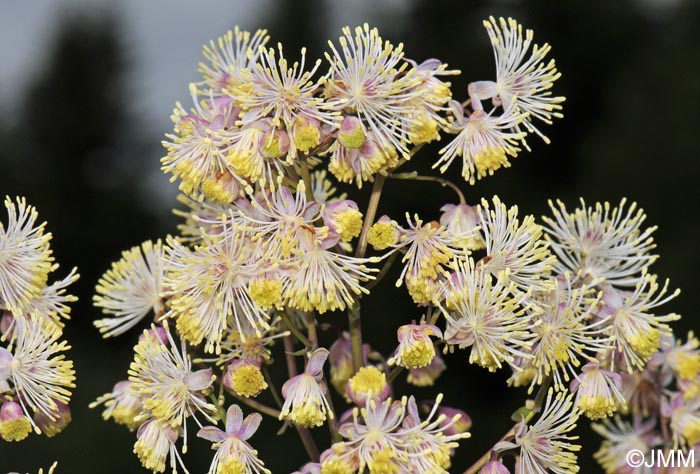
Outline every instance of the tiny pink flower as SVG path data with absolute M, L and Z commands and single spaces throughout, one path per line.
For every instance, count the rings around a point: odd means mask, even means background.
M 212 442 L 216 453 L 209 470 L 210 474 L 225 472 L 270 473 L 270 471 L 264 467 L 264 463 L 257 457 L 257 453 L 247 441 L 257 430 L 263 417 L 257 413 L 250 414 L 244 420 L 242 411 L 238 405 L 232 405 L 227 409 L 225 432 L 214 426 L 206 426 L 200 429 L 197 436 Z
M 312 427 L 321 426 L 327 418 L 333 419 L 333 413 L 327 398 L 327 389 L 323 379 L 323 367 L 330 351 L 324 348 L 318 348 L 310 355 L 304 372 L 288 380 L 282 387 L 282 393 L 285 399 L 279 418 L 288 420 L 304 427 Z
M 401 326 L 397 331 L 399 345 L 394 354 L 388 361 L 390 365 L 394 364 L 408 368 L 419 368 L 428 366 L 432 361 L 436 354 L 434 346 L 430 336 L 436 336 L 442 339 L 442 332 L 437 326 L 428 324 L 410 324 Z

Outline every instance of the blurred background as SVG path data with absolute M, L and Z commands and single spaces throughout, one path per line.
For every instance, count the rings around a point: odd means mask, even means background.
M 23 195 L 37 208 L 54 236 L 52 246 L 62 274 L 77 265 L 82 278 L 71 290 L 80 297 L 66 330 L 79 378 L 72 405 L 73 423 L 56 439 L 34 436 L 19 444 L 0 443 L 0 471 L 34 472 L 58 459 L 58 473 L 144 473 L 132 451 L 134 434 L 112 423 L 102 422 L 99 410 L 89 410 L 86 405 L 126 376 L 136 332 L 103 342 L 90 322 L 99 314 L 90 305 L 95 281 L 127 247 L 174 232 L 177 220 L 172 214 L 177 189 L 159 169 L 162 135 L 171 129 L 169 115 L 176 100 L 189 105 L 187 83 L 196 80 L 202 45 L 236 25 L 244 29 L 268 28 L 274 42 L 281 41 L 289 55 L 307 45 L 311 57 L 321 57 L 328 39 L 337 39 L 342 26 L 370 22 L 388 40 L 405 43 L 406 56 L 420 61 L 436 56 L 463 73 L 453 81 L 455 97 L 464 100 L 468 81 L 494 78 L 493 56 L 481 20 L 491 15 L 512 16 L 535 31 L 535 42 L 549 42 L 562 75 L 554 94 L 567 96 L 564 119 L 545 129 L 553 144 L 531 140 L 532 153 L 523 152 L 510 167 L 472 186 L 462 186 L 471 203 L 494 194 L 538 216 L 547 212 L 547 199 L 558 198 L 573 207 L 579 198 L 617 202 L 624 196 L 638 202 L 648 213 L 648 222 L 660 226 L 655 235 L 661 259 L 652 268 L 685 292 L 667 307 L 685 316 L 674 328 L 681 334 L 699 328 L 693 297 L 700 261 L 698 208 L 700 159 L 700 2 L 691 0 L 553 2 L 545 0 L 523 1 L 369 0 L 334 2 L 327 0 L 129 1 L 35 0 L 31 2 L 3 2 L 0 12 L 0 195 Z M 493 374 L 467 364 L 465 351 L 446 358 L 449 370 L 433 389 L 416 389 L 400 382 L 397 394 L 416 394 L 418 399 L 432 398 L 437 391 L 445 392 L 445 403 L 466 410 L 474 419 L 473 438 L 462 443 L 451 472 L 461 473 L 509 428 L 509 414 L 525 399 L 525 392 L 506 388 L 507 373 Z M 389 278 L 363 304 L 365 340 L 387 355 L 393 348 L 395 327 L 420 316 L 403 289 L 395 289 Z M 451 192 L 432 183 L 388 182 L 380 211 L 399 219 L 409 209 L 428 219 L 438 218 L 440 206 L 455 199 Z M 273 473 L 289 473 L 304 462 L 304 451 L 293 430 L 277 438 L 280 422 L 267 418 L 252 442 Z M 590 458 L 601 442 L 582 420 L 579 430 L 585 445 L 580 457 L 582 472 L 603 472 Z M 207 471 L 212 453 L 207 442 L 195 440 L 184 458 L 192 473 Z M 407 168 L 428 171 L 439 147 L 424 150 Z M 344 314 L 326 316 L 332 325 L 345 325 Z M 327 447 L 326 430 L 317 430 L 322 449 Z M 357 200 L 366 202 L 367 188 Z

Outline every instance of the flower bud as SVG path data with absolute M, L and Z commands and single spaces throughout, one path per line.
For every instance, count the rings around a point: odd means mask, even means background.
M 220 204 L 230 204 L 240 195 L 241 189 L 241 185 L 237 179 L 228 171 L 224 171 L 222 172 L 218 172 L 213 176 L 204 180 L 202 184 L 202 191 L 206 196 L 208 198 Z
M 510 472 L 506 466 L 497 460 L 492 460 L 487 463 L 479 472 L 479 474 L 510 474 Z
M 294 122 L 293 135 L 294 146 L 299 150 L 305 153 L 319 145 L 321 138 L 321 126 L 319 121 L 315 118 L 299 116 Z
M 10 401 L 6 401 L 0 407 L 0 438 L 8 442 L 15 441 L 20 441 L 26 438 L 32 430 L 31 423 L 29 419 L 24 413 L 20 404 Z
M 335 341 L 330 347 L 329 354 L 331 383 L 340 394 L 345 395 L 347 383 L 354 373 L 352 349 L 349 332 L 343 332 L 340 338 Z M 366 363 L 367 354 L 370 350 L 368 344 L 363 344 L 363 363 Z
M 72 420 L 70 407 L 67 405 L 57 400 L 54 400 L 56 407 L 51 417 L 41 411 L 36 411 L 33 418 L 34 422 L 42 433 L 48 437 L 52 437 L 62 432 L 65 428 Z
M 466 204 L 445 204 L 441 209 L 443 213 L 440 218 L 440 224 L 446 228 L 452 235 L 463 236 L 465 246 L 470 250 L 477 250 L 485 248 L 485 242 L 482 236 L 478 231 L 478 227 L 480 223 L 479 213 L 476 206 L 470 206 Z
M 439 377 L 446 368 L 446 366 L 440 354 L 436 353 L 429 365 L 419 368 L 411 368 L 407 377 L 407 380 L 410 384 L 421 387 L 428 386 L 432 386 L 437 378 Z
M 357 204 L 351 200 L 344 200 L 331 203 L 327 205 L 324 211 L 323 217 L 325 225 L 333 232 L 337 233 L 343 242 L 348 242 L 360 234 L 362 226 L 362 214 L 358 209 Z
M 147 338 L 153 338 L 162 344 L 167 345 L 169 344 L 167 333 L 166 329 L 161 326 L 157 326 L 145 330 L 139 337 L 139 342 L 143 342 Z
M 384 215 L 374 224 L 370 228 L 368 236 L 368 242 L 377 250 L 383 250 L 394 245 L 399 241 L 400 235 L 399 227 L 396 221 L 391 220 L 388 216 Z
M 351 116 L 345 116 L 341 124 L 338 134 L 338 141 L 343 147 L 351 149 L 358 149 L 365 143 L 366 137 L 361 121 L 357 117 Z
M 449 436 L 466 432 L 471 428 L 472 424 L 471 419 L 467 413 L 461 410 L 454 408 L 440 405 L 437 411 L 439 415 L 444 415 L 445 419 L 443 423 L 443 433 Z
M 14 324 L 14 317 L 11 312 L 7 311 L 0 311 L 1 316 L 0 317 L 0 335 L 4 336 L 9 338 L 11 336 L 10 332 Z
M 279 158 L 286 155 L 289 150 L 290 144 L 290 140 L 286 131 L 285 131 L 274 128 L 264 133 L 260 142 L 261 154 L 266 158 Z
M 389 359 L 389 365 L 394 364 L 408 368 L 419 368 L 427 366 L 431 363 L 436 354 L 434 346 L 430 336 L 435 336 L 442 337 L 442 333 L 440 329 L 434 325 L 422 324 L 418 325 L 414 324 L 400 326 L 397 333 L 399 344 L 394 356 Z
M 377 401 L 384 401 L 391 393 L 391 388 L 386 379 L 386 375 L 374 366 L 361 367 L 354 376 L 349 379 L 346 389 L 347 396 L 355 403 L 360 406 L 364 406 L 367 400 L 371 398 Z
M 225 386 L 240 396 L 247 397 L 255 397 L 268 386 L 264 379 L 260 369 L 261 363 L 257 361 L 248 359 L 238 359 L 230 363 L 226 370 L 223 380 Z

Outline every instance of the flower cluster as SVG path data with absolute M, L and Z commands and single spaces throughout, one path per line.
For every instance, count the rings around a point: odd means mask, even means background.
M 413 397 L 396 400 L 389 398 L 384 400 L 368 398 L 364 407 L 353 409 L 352 420 L 342 424 L 338 430 L 346 440 L 334 444 L 321 455 L 320 464 L 322 473 L 363 472 L 367 469 L 371 472 L 422 473 L 447 473 L 450 466 L 451 451 L 458 446 L 458 440 L 468 438 L 469 434 L 458 424 L 464 415 L 456 412 L 452 417 L 440 412 L 440 395 L 425 418 L 421 419 L 417 405 Z
M 71 421 L 70 400 L 75 378 L 72 361 L 66 359 L 64 352 L 71 348 L 62 337 L 63 326 L 70 313 L 69 303 L 76 301 L 75 297 L 66 293 L 67 287 L 79 278 L 75 269 L 62 279 L 49 284 L 49 275 L 59 267 L 54 261 L 50 247 L 51 234 L 45 231 L 45 223 L 38 224 L 38 212 L 22 198 L 13 200 L 7 197 L 4 202 L 8 217 L 6 223 L 0 222 L 0 341 L 6 344 L 0 346 L 0 439 L 11 442 L 24 440 L 32 431 L 52 437 L 61 432 Z
M 142 329 L 127 377 L 92 405 L 104 404 L 103 416 L 136 431 L 135 452 L 145 467 L 156 472 L 183 469 L 190 423 L 199 426 L 198 436 L 214 443 L 210 473 L 269 473 L 249 441 L 264 416 L 297 430 L 311 460 L 297 473 L 447 473 L 459 441 L 469 437 L 470 418 L 459 409 L 441 406 L 442 395 L 427 403 L 397 393 L 393 383 L 403 372 L 409 384 L 428 388 L 448 369 L 440 354 L 466 349 L 468 362 L 492 371 L 509 370 L 509 384 L 537 394 L 514 415 L 515 427 L 467 472 L 507 474 L 510 455 L 516 473 L 577 472 L 575 424 L 580 416 L 607 420 L 597 429 L 609 438 L 599 458 L 608 470 L 621 447 L 655 443 L 654 427 L 636 420 L 639 437 L 628 438 L 629 426 L 610 416 L 627 413 L 667 419 L 668 438 L 678 446 L 700 443 L 700 343 L 691 335 L 687 344 L 675 343 L 668 323 L 679 317 L 656 310 L 674 297 L 651 271 L 654 227 L 644 227 L 645 214 L 634 205 L 599 203 L 570 211 L 560 202 L 542 220 L 496 197 L 468 204 L 459 186 L 444 178 L 396 170 L 407 164 L 424 144 L 449 136 L 433 167 L 443 171 L 461 157 L 463 179 L 470 184 L 508 165 L 533 133 L 548 142 L 541 128 L 561 116 L 563 98 L 552 95 L 559 75 L 546 45 L 533 44 L 533 33 L 510 18 L 484 21 L 496 60 L 495 80 L 468 82 L 466 101 L 453 100 L 449 78 L 460 74 L 435 58 L 418 63 L 368 25 L 344 29 L 321 60 L 310 63 L 303 48 L 296 62 L 280 46 L 270 48 L 267 32 L 231 31 L 205 47 L 200 81 L 191 85 L 192 108 L 177 105 L 173 113 L 174 130 L 166 135 L 162 170 L 181 187 L 178 234 L 129 249 L 98 282 L 94 303 L 106 316 L 94 322 L 104 337 L 126 334 L 135 326 Z M 384 355 L 363 341 L 361 303 L 394 265 L 401 266 L 396 286 L 403 286 L 420 313 L 402 319 L 392 353 Z M 440 216 L 428 217 L 406 212 L 405 220 L 377 214 L 386 179 L 432 181 L 455 189 L 459 203 L 442 205 Z M 28 275 L 21 290 L 1 294 L 10 308 L 28 303 L 36 292 L 37 275 Z M 366 210 L 337 190 L 333 180 L 358 188 L 371 181 L 372 191 Z M 310 431 L 327 424 L 333 439 L 319 450 Z M 285 363 L 288 377 L 276 381 L 269 365 Z M 348 326 L 340 328 L 331 312 L 348 312 Z M 241 405 L 258 412 L 244 417 Z M 35 246 L 45 245 L 37 234 Z

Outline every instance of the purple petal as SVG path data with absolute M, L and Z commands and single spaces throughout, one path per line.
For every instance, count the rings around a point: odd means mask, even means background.
M 295 200 L 294 196 L 291 192 L 287 187 L 281 186 L 278 192 L 278 196 L 284 206 L 286 211 L 290 211 L 294 208 L 295 204 Z
M 298 382 L 300 378 L 305 376 L 307 374 L 303 373 L 305 374 L 300 374 L 293 377 L 288 380 L 283 384 L 282 389 L 282 394 L 284 398 L 288 398 L 288 391 L 293 389 L 293 388 Z
M 425 325 L 421 325 L 425 328 L 430 328 L 435 336 L 440 338 L 444 337 L 440 328 L 434 325 L 431 325 L 427 324 Z
M 0 382 L 9 377 L 10 368 L 10 364 L 13 358 L 13 356 L 9 351 L 4 348 L 0 347 Z
M 213 370 L 210 368 L 206 369 L 200 370 L 190 374 L 187 377 L 187 383 L 188 387 L 192 390 L 197 391 L 203 390 L 209 387 L 212 383 L 214 379 L 213 374 Z
M 410 396 L 408 400 L 407 407 L 408 414 L 411 418 L 419 423 L 420 423 L 420 419 L 418 411 L 418 409 L 414 396 Z
M 243 421 L 243 415 L 242 411 L 238 405 L 233 404 L 227 409 L 226 422 L 226 433 L 236 435 L 238 434 L 241 428 Z
M 262 416 L 258 413 L 253 413 L 248 416 L 244 421 L 240 431 L 239 430 L 238 438 L 244 441 L 250 438 L 258 429 L 262 420 Z
M 578 378 L 574 378 L 571 383 L 570 386 L 570 391 L 574 394 L 577 390 L 580 384 L 580 380 Z
M 434 58 L 430 58 L 428 59 L 427 59 L 417 66 L 417 69 L 422 70 L 426 70 L 433 71 L 440 67 L 442 63 L 439 59 Z
M 207 426 L 202 428 L 198 431 L 197 436 L 215 443 L 223 441 L 226 437 L 226 433 L 214 426 Z
M 502 451 L 519 448 L 518 447 L 518 445 L 514 443 L 507 441 L 499 441 L 492 449 L 497 452 Z
M 320 348 L 315 350 L 309 358 L 305 371 L 305 373 L 312 375 L 315 377 L 317 377 L 322 374 L 324 364 L 328 357 L 329 352 L 326 348 Z

